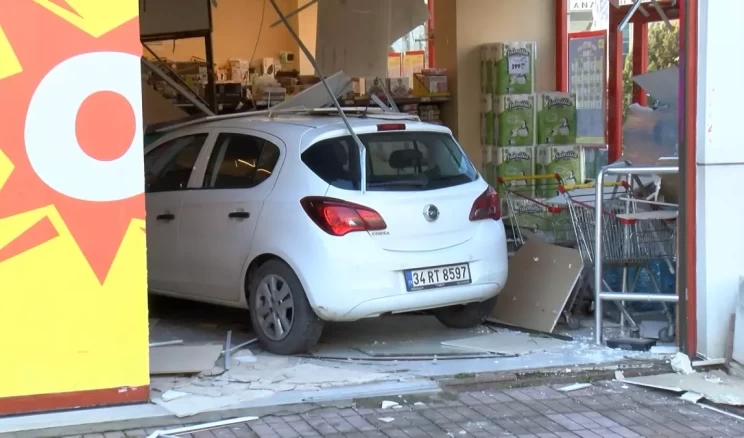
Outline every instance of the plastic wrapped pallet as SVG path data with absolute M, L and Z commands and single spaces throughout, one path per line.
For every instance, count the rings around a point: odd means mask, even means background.
M 566 185 L 580 184 L 584 182 L 585 174 L 584 153 L 581 145 L 544 145 L 536 147 L 536 171 L 540 174 L 558 174 Z M 549 198 L 558 194 L 553 192 L 555 188 L 539 187 L 538 194 Z
M 505 95 L 497 96 L 496 100 L 493 104 L 495 116 L 496 144 L 501 147 L 512 146 L 536 146 L 536 107 L 535 96 L 531 94 L 524 95 Z
M 518 146 L 516 147 L 500 147 L 495 149 L 495 163 L 498 176 L 507 177 L 516 177 L 533 175 L 535 170 L 535 148 L 531 146 Z M 530 180 L 513 179 L 506 182 L 506 186 L 515 193 L 525 196 L 534 197 L 534 185 Z M 499 186 L 500 193 L 503 197 L 503 188 Z
M 495 157 L 494 151 L 495 147 L 490 145 L 483 145 L 481 150 L 482 154 L 481 174 L 485 181 L 493 187 L 497 187 L 497 179 Z
M 481 144 L 484 145 L 492 146 L 497 144 L 496 139 L 496 127 L 495 125 L 496 121 L 494 109 L 494 96 L 490 94 L 485 94 L 481 96 Z
M 537 120 L 538 144 L 543 145 L 549 144 L 562 145 L 569 145 L 577 143 L 577 116 L 576 93 L 546 92 L 537 94 Z
M 513 42 L 504 42 L 495 44 L 490 52 L 495 60 L 494 66 L 495 72 L 495 93 L 499 95 L 514 94 L 531 94 L 535 92 L 535 75 L 536 43 L 532 41 L 515 41 Z
M 498 46 L 494 44 L 490 44 L 481 46 L 481 84 L 482 94 L 492 95 L 497 94 L 497 57 L 496 55 Z

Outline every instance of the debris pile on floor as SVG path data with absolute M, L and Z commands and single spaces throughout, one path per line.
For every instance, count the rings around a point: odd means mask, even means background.
M 523 333 L 503 332 L 499 332 L 474 337 L 442 342 L 443 345 L 458 348 L 465 350 L 473 350 L 481 352 L 499 353 L 505 355 L 510 355 L 515 356 L 550 350 L 563 347 L 566 342 L 546 336 L 534 335 Z
M 151 382 L 153 402 L 179 417 L 228 408 L 329 400 L 341 394 L 350 398 L 400 393 L 410 388 L 438 390 L 437 384 L 430 379 L 449 376 L 565 366 L 568 371 L 571 367 L 621 361 L 626 356 L 637 356 L 636 352 L 619 352 L 593 344 L 590 329 L 571 332 L 572 338 L 555 334 L 527 333 L 491 323 L 472 329 L 447 329 L 431 315 L 421 314 L 398 315 L 349 323 L 328 324 L 317 350 L 304 356 L 284 357 L 264 352 L 241 320 L 245 316 L 237 311 L 220 309 L 212 320 L 204 321 L 203 305 L 177 317 L 160 315 L 150 323 L 151 346 L 150 355 L 152 373 Z M 555 318 L 551 311 L 550 325 Z
M 184 417 L 211 410 L 235 406 L 271 396 L 279 392 L 292 391 L 318 391 L 322 389 L 347 385 L 359 385 L 387 380 L 398 380 L 397 376 L 383 373 L 371 372 L 366 369 L 356 369 L 349 364 L 322 366 L 306 362 L 300 358 L 276 356 L 268 354 L 254 357 L 248 349 L 234 353 L 228 370 L 216 365 L 214 359 L 208 370 L 191 377 L 152 377 L 151 386 L 154 393 L 161 396 L 154 397 L 153 401 L 179 417 Z M 218 345 L 217 354 L 222 349 Z
M 616 373 L 619 382 L 680 393 L 684 393 L 682 398 L 693 403 L 704 398 L 714 403 L 735 406 L 744 406 L 744 380 L 739 378 L 727 375 L 724 371 L 717 370 L 706 372 L 698 372 L 694 370 L 688 357 L 682 353 L 678 353 L 671 359 L 671 365 L 676 372 L 658 375 L 627 378 L 620 372 Z

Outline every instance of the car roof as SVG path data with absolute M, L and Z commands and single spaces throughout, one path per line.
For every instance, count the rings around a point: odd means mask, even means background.
M 342 117 L 336 112 L 310 114 L 304 113 L 249 113 L 210 117 L 194 120 L 190 120 L 162 128 L 163 131 L 169 131 L 173 132 L 190 127 L 198 126 L 210 129 L 251 129 L 269 134 L 282 139 L 290 137 L 299 138 L 307 134 L 312 138 L 326 138 L 336 136 L 348 135 L 348 131 Z M 346 114 L 350 125 L 358 134 L 376 132 L 378 125 L 388 123 L 405 124 L 407 130 L 438 132 L 451 134 L 450 130 L 443 126 L 422 122 L 417 116 L 404 113 L 398 113 L 371 111 L 350 114 Z

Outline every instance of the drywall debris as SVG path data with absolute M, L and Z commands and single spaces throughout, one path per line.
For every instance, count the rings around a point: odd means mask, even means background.
M 558 391 L 565 392 L 569 392 L 587 388 L 593 386 L 589 383 L 577 383 L 570 385 L 560 388 L 558 388 Z
M 392 417 L 382 417 L 377 419 L 380 421 L 386 423 L 390 423 L 396 420 Z
M 167 346 L 154 348 L 150 349 L 150 374 L 170 374 L 197 373 L 212 370 L 219 355 L 222 348 L 220 345 L 184 346 Z
M 257 420 L 259 417 L 252 416 L 250 417 L 242 417 L 214 422 L 210 423 L 206 423 L 190 426 L 167 430 L 158 430 L 147 436 L 147 438 L 156 438 L 160 436 L 171 435 L 178 435 L 218 428 L 235 424 L 248 422 Z
M 686 392 L 680 396 L 680 399 L 686 401 L 693 403 L 697 403 L 697 402 L 705 397 L 701 394 L 700 394 L 693 392 Z
M 183 344 L 184 340 L 170 340 L 172 341 L 154 342 L 149 344 L 149 348 L 156 347 L 166 346 L 175 345 L 179 345 Z
M 653 354 L 670 355 L 675 354 L 679 352 L 679 347 L 675 346 L 654 346 L 648 351 Z
M 173 390 L 169 390 L 167 391 L 161 395 L 161 399 L 166 402 L 168 402 L 179 398 L 184 397 L 189 395 L 189 393 Z
M 392 401 L 382 401 L 381 406 L 382 409 L 388 409 L 393 408 L 400 405 L 399 404 L 399 403 Z
M 623 379 L 620 382 L 681 393 L 686 392 L 692 392 L 700 394 L 708 400 L 715 403 L 736 406 L 744 406 L 744 380 L 728 376 L 719 370 L 708 373 L 677 374 L 672 373 Z
M 671 359 L 671 367 L 676 373 L 686 375 L 691 374 L 696 372 L 692 367 L 691 362 L 688 356 L 683 353 L 679 352 Z

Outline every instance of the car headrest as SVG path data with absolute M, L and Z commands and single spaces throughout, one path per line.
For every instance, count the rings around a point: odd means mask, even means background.
M 346 148 L 343 144 L 339 143 L 334 143 L 332 147 L 333 147 L 334 151 L 334 155 L 339 163 L 343 164 L 348 162 L 348 153 Z
M 423 159 L 423 155 L 420 151 L 413 149 L 406 149 L 404 150 L 397 150 L 391 153 L 389 160 L 390 167 L 397 170 L 421 166 Z

